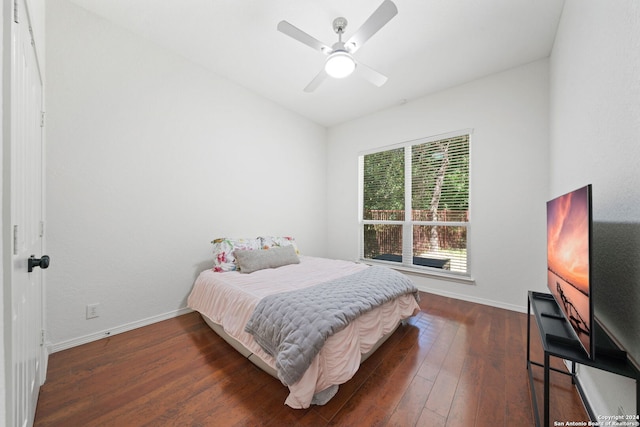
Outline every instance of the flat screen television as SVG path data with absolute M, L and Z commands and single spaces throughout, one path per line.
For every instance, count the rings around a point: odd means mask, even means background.
M 592 189 L 590 184 L 574 191 L 565 194 L 547 202 L 547 284 L 563 315 L 571 326 L 576 338 L 590 358 L 594 358 L 595 349 L 594 330 L 594 315 L 592 269 Z

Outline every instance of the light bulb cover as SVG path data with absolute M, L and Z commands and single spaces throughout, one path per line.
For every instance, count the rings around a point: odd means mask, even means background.
M 356 64 L 355 62 L 349 53 L 345 51 L 339 50 L 330 54 L 325 64 L 325 70 L 328 75 L 335 78 L 343 78 L 348 76 L 355 70 Z

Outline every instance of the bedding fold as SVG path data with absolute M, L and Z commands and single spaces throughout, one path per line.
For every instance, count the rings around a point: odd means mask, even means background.
M 328 338 L 346 327 L 348 323 L 371 310 L 401 296 L 411 294 L 419 301 L 418 291 L 410 279 L 398 272 L 384 267 L 372 266 L 359 272 L 338 278 L 303 289 L 269 295 L 260 300 L 245 327 L 245 331 L 251 334 L 256 342 L 274 359 L 279 378 L 286 385 L 291 385 L 299 381 Z

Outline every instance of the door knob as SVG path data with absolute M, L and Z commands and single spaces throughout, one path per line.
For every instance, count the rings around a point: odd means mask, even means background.
M 35 255 L 31 255 L 29 259 L 28 260 L 28 272 L 32 272 L 33 271 L 33 267 L 39 267 L 43 269 L 44 269 L 48 268 L 50 261 L 50 260 L 49 256 L 45 255 L 42 256 L 42 258 L 38 259 L 35 258 Z

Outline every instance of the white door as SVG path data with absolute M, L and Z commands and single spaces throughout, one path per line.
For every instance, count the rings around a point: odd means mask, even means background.
M 43 85 L 25 0 L 13 2 L 17 10 L 12 17 L 11 41 L 10 130 L 10 214 L 12 246 L 11 261 L 9 272 L 11 276 L 11 334 L 7 361 L 11 368 L 11 389 L 6 391 L 10 398 L 7 407 L 9 426 L 29 426 L 33 423 L 39 390 L 46 373 L 47 354 L 44 346 L 42 268 L 29 268 L 29 258 L 47 260 L 42 256 L 43 246 L 43 178 Z

